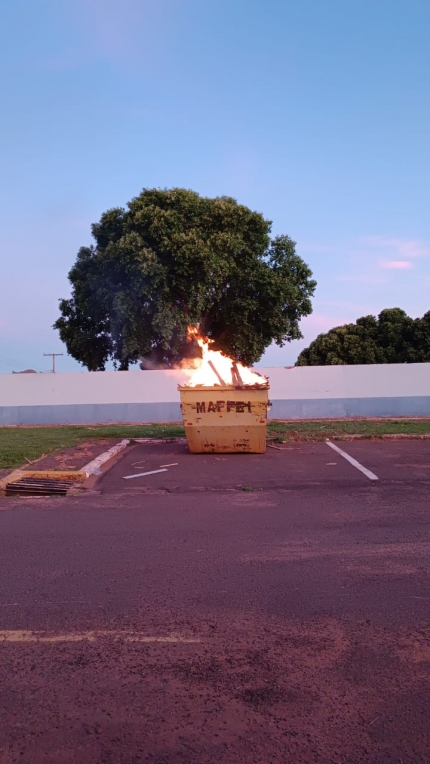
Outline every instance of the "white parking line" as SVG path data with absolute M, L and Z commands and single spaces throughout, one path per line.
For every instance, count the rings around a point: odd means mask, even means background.
M 375 481 L 379 479 L 375 474 L 366 468 L 362 465 L 356 460 L 333 443 L 327 440 L 327 445 L 337 452 L 353 466 L 360 471 L 367 477 L 371 480 Z
M 156 474 L 164 472 L 169 470 L 165 469 L 158 469 L 156 470 L 139 473 L 133 474 L 128 476 L 124 476 L 123 479 L 127 480 L 136 478 L 149 475 Z

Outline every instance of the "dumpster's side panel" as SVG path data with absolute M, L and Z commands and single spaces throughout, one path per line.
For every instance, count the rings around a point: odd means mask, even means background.
M 190 387 L 180 387 L 182 414 L 189 448 L 192 453 L 233 453 L 237 452 L 264 453 L 266 448 L 266 436 L 268 393 L 268 387 L 245 387 L 241 389 L 230 387 L 209 387 L 199 386 L 194 388 Z

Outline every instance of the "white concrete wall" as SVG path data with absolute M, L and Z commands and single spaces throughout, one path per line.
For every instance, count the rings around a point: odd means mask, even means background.
M 174 371 L 129 371 L 125 372 L 92 372 L 15 375 L 0 375 L 0 424 L 25 424 L 133 421 L 165 421 L 180 419 L 178 384 L 186 384 L 187 374 Z M 273 402 L 272 417 L 295 418 L 361 416 L 430 415 L 430 364 L 405 364 L 399 365 L 338 366 L 257 369 L 270 378 L 270 398 Z
M 399 364 L 309 367 L 258 369 L 261 373 L 267 374 L 270 379 L 270 396 L 272 400 L 283 399 L 366 398 L 414 396 L 430 396 L 430 363 L 427 364 Z
M 103 404 L 115 403 L 158 402 L 173 401 L 180 398 L 176 386 L 186 383 L 187 377 L 183 373 L 174 371 L 110 371 L 106 372 L 81 372 L 46 374 L 0 375 L 0 406 L 51 405 Z
M 186 384 L 187 378 L 186 373 L 175 371 L 119 371 L 115 372 L 96 372 L 12 375 L 0 374 L 0 406 L 59 405 L 106 403 L 147 403 L 172 402 L 179 399 L 178 384 Z M 374 397 L 430 396 L 430 364 L 395 364 L 388 365 L 338 366 L 279 368 L 256 368 L 259 372 L 268 376 L 270 383 L 270 396 L 272 400 Z

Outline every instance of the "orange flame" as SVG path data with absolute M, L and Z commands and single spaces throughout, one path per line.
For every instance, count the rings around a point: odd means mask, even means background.
M 197 368 L 188 371 L 190 378 L 187 385 L 193 387 L 200 385 L 208 386 L 221 385 L 223 381 L 227 385 L 234 385 L 267 386 L 268 382 L 267 378 L 240 364 L 235 362 L 220 352 L 216 351 L 210 349 L 211 339 L 201 336 L 198 327 L 193 326 L 188 326 L 187 331 L 189 340 L 195 339 L 202 351 L 202 359 L 198 359 L 197 364 Z M 238 373 L 237 377 L 235 369 Z

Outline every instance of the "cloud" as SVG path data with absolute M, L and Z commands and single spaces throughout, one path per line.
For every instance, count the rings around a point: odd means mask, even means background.
M 376 235 L 362 237 L 352 246 L 345 246 L 343 261 L 348 261 L 352 267 L 352 272 L 336 276 L 336 280 L 340 282 L 354 282 L 372 287 L 390 284 L 389 274 L 382 276 L 381 271 L 398 270 L 409 270 L 414 268 L 417 259 L 430 255 L 430 246 L 421 239 L 410 239 Z
M 421 240 L 415 239 L 407 239 L 395 238 L 384 236 L 369 236 L 362 238 L 364 242 L 369 245 L 372 250 L 381 249 L 386 253 L 390 252 L 394 257 L 405 260 L 429 256 L 430 249 L 426 243 Z
M 119 67 L 142 66 L 138 73 L 145 77 L 159 73 L 160 68 L 164 63 L 170 40 L 174 34 L 176 20 L 179 14 L 183 13 L 183 6 L 175 0 L 45 0 L 50 15 L 58 28 L 58 34 L 53 36 L 53 40 L 38 57 L 36 66 L 43 71 L 59 72 L 76 70 L 96 61 L 107 62 Z M 57 44 L 61 38 L 61 45 Z
M 294 364 L 300 352 L 305 348 L 320 334 L 325 333 L 333 328 L 355 321 L 355 318 L 346 319 L 345 317 L 339 318 L 317 312 L 300 320 L 300 328 L 303 335 L 303 339 L 294 341 L 286 344 L 282 349 L 274 344 L 269 346 L 257 366 L 262 368 L 273 366 L 288 366 Z
M 413 267 L 412 263 L 409 261 L 394 260 L 396 261 L 382 261 L 381 267 L 385 269 L 409 269 Z
M 66 0 L 66 6 L 73 22 L 81 32 L 94 55 L 111 60 L 124 61 L 138 60 L 150 63 L 159 62 L 164 49 L 161 43 L 166 41 L 166 34 L 171 28 L 175 10 L 174 0 Z
M 314 335 L 325 332 L 334 327 L 350 323 L 347 319 L 334 317 L 319 313 L 312 313 L 311 315 L 304 318 L 300 321 L 300 328 L 305 337 L 309 337 L 311 334 Z

